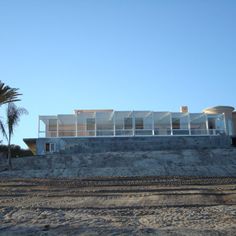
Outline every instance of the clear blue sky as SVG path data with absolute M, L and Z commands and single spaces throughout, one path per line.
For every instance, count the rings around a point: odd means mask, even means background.
M 37 129 L 38 115 L 70 114 L 75 109 L 98 108 L 112 108 L 118 110 L 143 110 L 178 111 L 181 105 L 188 105 L 191 112 L 199 112 L 205 107 L 217 105 L 231 105 L 236 107 L 235 93 L 236 89 L 236 0 L 222 0 L 89 0 L 0 0 L 0 80 L 10 86 L 19 88 L 23 94 L 22 100 L 18 105 L 27 108 L 29 115 L 22 118 L 21 123 L 17 128 L 13 142 L 24 147 L 22 139 L 26 137 L 37 137 Z M 1 108 L 1 117 L 3 112 Z

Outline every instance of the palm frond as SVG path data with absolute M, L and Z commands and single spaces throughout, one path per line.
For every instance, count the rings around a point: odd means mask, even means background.
M 8 137 L 6 132 L 5 127 L 1 119 L 0 122 L 0 130 L 4 138 L 6 138 L 7 141 L 8 139 Z
M 9 135 L 12 135 L 14 131 L 14 127 L 17 126 L 20 120 L 20 116 L 24 114 L 28 114 L 28 112 L 25 108 L 19 107 L 18 107 L 13 103 L 9 103 L 7 109 L 7 121 L 8 131 Z
M 12 88 L 6 85 L 1 81 L 0 82 L 0 105 L 7 104 L 5 103 L 20 101 L 19 96 L 21 95 L 23 95 L 18 92 L 19 89 L 17 88 Z

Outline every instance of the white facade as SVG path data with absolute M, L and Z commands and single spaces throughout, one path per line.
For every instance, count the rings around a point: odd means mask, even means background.
M 125 111 L 103 110 L 75 110 L 75 114 L 48 116 L 39 116 L 39 124 L 38 131 L 39 137 L 44 137 L 48 138 L 53 137 L 87 137 L 94 136 L 92 137 L 107 136 L 155 136 L 178 135 L 231 135 L 224 113 L 217 113 L 211 114 L 206 112 L 202 113 L 174 112 L 139 111 Z

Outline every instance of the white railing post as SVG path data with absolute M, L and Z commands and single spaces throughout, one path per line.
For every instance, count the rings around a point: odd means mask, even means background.
M 170 112 L 169 111 L 170 115 L 170 123 L 171 131 L 171 135 L 173 135 L 173 131 L 172 118 L 172 113 Z
M 97 136 L 97 119 L 96 114 L 97 114 L 95 110 L 95 136 Z
M 228 135 L 227 128 L 226 120 L 225 113 L 223 113 L 223 118 L 224 116 L 223 120 L 224 118 L 224 130 L 226 135 Z
M 206 123 L 206 127 L 207 135 L 209 135 L 209 130 L 208 117 L 206 113 L 205 115 Z
M 40 136 L 40 117 L 38 117 L 38 139 Z
M 76 137 L 78 137 L 78 114 L 77 112 L 75 116 L 77 117 L 75 117 L 76 127 L 75 125 L 76 131 Z
M 58 138 L 59 136 L 59 127 L 58 116 L 57 118 L 57 132 L 56 130 L 57 134 L 56 134 Z
M 132 111 L 132 131 L 134 137 L 135 135 L 135 122 L 134 111 Z
M 191 123 L 190 114 L 188 112 L 188 123 L 189 135 L 191 135 Z
M 116 118 L 115 114 L 117 113 L 114 111 L 113 116 L 113 136 L 116 136 L 116 119 L 115 121 Z
M 155 135 L 154 128 L 154 112 L 152 110 L 152 135 L 154 136 Z

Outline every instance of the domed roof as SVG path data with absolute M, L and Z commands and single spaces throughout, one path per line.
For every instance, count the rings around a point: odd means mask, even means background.
M 235 108 L 231 106 L 225 106 L 219 105 L 221 106 L 210 107 L 203 110 L 203 112 L 211 111 L 215 111 L 215 112 L 219 111 L 223 111 L 227 110 L 233 112 Z

